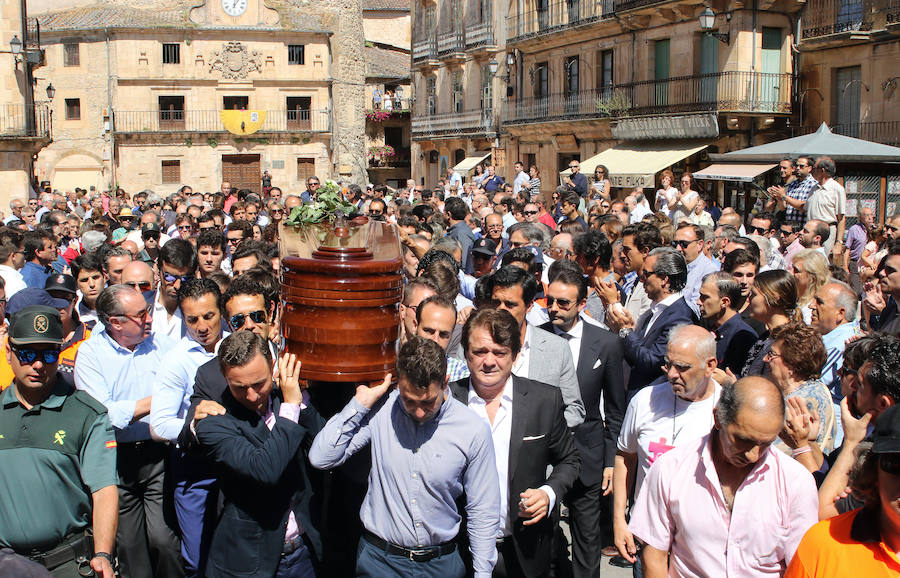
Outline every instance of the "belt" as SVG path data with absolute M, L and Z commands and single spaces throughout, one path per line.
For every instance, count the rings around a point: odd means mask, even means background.
M 386 541 L 366 530 L 363 530 L 363 538 L 377 548 L 391 554 L 402 556 L 414 562 L 427 562 L 435 558 L 454 552 L 456 549 L 456 543 L 451 541 L 439 545 L 410 549 L 399 546 Z
M 88 532 L 80 532 L 69 536 L 58 546 L 47 551 L 32 550 L 26 554 L 28 558 L 51 570 L 71 561 L 76 560 L 81 565 L 85 563 L 89 565 L 93 552 L 93 536 Z

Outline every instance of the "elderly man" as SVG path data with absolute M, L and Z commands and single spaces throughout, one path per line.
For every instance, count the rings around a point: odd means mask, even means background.
M 740 374 L 750 349 L 758 338 L 757 334 L 739 315 L 736 308 L 743 302 L 740 285 L 732 275 L 726 272 L 714 272 L 704 277 L 699 293 L 698 303 L 701 313 L 701 318 L 706 326 L 714 332 L 716 339 L 716 355 L 719 368 L 730 371 L 736 375 Z
M 659 456 L 675 447 L 699 438 L 708 433 L 713 423 L 712 412 L 720 392 L 720 385 L 711 377 L 716 368 L 715 340 L 708 331 L 694 325 L 684 325 L 674 328 L 669 336 L 665 360 L 666 375 L 635 395 L 628 405 L 618 440 L 613 479 L 614 505 L 613 525 L 616 546 L 621 556 L 632 562 L 637 562 L 637 548 L 626 521 L 626 507 L 629 497 L 641 490 L 645 478 L 651 466 Z
M 823 236 L 822 245 L 827 256 L 831 257 L 833 247 L 835 260 L 843 263 L 843 242 L 846 223 L 846 193 L 843 186 L 834 179 L 836 172 L 835 162 L 829 157 L 823 156 L 816 159 L 812 175 L 818 182 L 819 186 L 811 193 L 806 205 L 807 219 L 814 219 L 824 222 L 829 228 L 829 234 L 827 239 Z
M 0 546 L 32 558 L 60 577 L 78 577 L 85 571 L 103 578 L 113 578 L 113 552 L 118 509 L 115 438 L 105 407 L 90 396 L 59 379 L 58 365 L 63 339 L 63 328 L 59 313 L 50 306 L 30 306 L 11 316 L 5 353 L 14 377 L 0 398 L 0 455 L 4 461 L 0 473 Z M 93 542 L 88 533 L 92 529 Z
M 652 250 L 643 261 L 641 277 L 646 292 L 651 301 L 651 307 L 636 320 L 628 311 L 618 311 L 611 309 L 607 317 L 611 329 L 617 331 L 624 340 L 625 359 L 631 368 L 627 386 L 629 397 L 662 375 L 662 369 L 669 333 L 675 325 L 696 323 L 698 317 L 687 303 L 682 293 L 687 279 L 687 267 L 684 257 L 673 248 L 662 247 Z
M 563 401 L 558 388 L 513 375 L 513 363 L 520 351 L 520 322 L 505 310 L 479 309 L 467 321 L 463 330 L 463 345 L 471 377 L 449 385 L 452 396 L 466 405 L 490 427 L 499 481 L 500 496 L 499 513 L 494 515 L 499 524 L 494 536 L 497 540 L 498 562 L 494 577 L 545 576 L 550 570 L 551 543 L 555 525 L 551 514 L 557 502 L 563 499 L 579 474 L 579 458 L 563 417 Z
M 784 426 L 785 413 L 783 396 L 775 384 L 761 377 L 749 377 L 723 389 L 714 414 L 715 424 L 708 435 L 679 446 L 658 458 L 645 479 L 631 512 L 630 531 L 645 544 L 642 553 L 643 570 L 645 578 L 662 578 L 669 575 L 688 576 L 776 576 L 791 559 L 803 535 L 817 520 L 818 503 L 815 483 L 810 473 L 796 461 L 779 451 L 769 451 Z
M 166 445 L 152 440 L 149 423 L 153 384 L 173 344 L 167 337 L 151 332 L 150 308 L 140 292 L 126 285 L 113 285 L 102 292 L 96 302 L 97 315 L 105 330 L 95 332 L 79 349 L 74 378 L 77 387 L 85 391 L 107 407 L 118 445 L 119 501 L 119 529 L 117 541 L 123 577 L 156 577 L 184 576 L 177 537 L 165 520 L 164 490 L 165 462 L 168 452 Z
M 858 297 L 851 287 L 845 283 L 833 280 L 827 283 L 818 290 L 809 304 L 811 312 L 811 326 L 821 334 L 827 353 L 827 361 L 821 372 L 821 379 L 830 390 L 835 404 L 839 404 L 843 396 L 841 389 L 841 370 L 843 363 L 843 354 L 846 342 L 860 335 L 861 331 L 857 319 Z M 834 410 L 839 413 L 839 407 Z
M 497 558 L 495 543 L 501 496 L 490 429 L 475 413 L 466 409 L 447 389 L 446 354 L 439 344 L 413 335 L 400 349 L 397 366 L 398 388 L 386 396 L 392 376 L 388 375 L 379 387 L 360 386 L 344 410 L 332 418 L 315 439 L 309 456 L 314 467 L 334 468 L 368 445 L 373 459 L 367 491 L 360 514 L 364 529 L 357 560 L 357 576 L 394 576 L 462 577 L 466 571 L 454 540 L 461 529 L 460 498 L 465 495 L 468 545 L 475 577 L 489 578 Z M 426 435 L 428 451 L 418 451 Z
M 195 426 L 202 451 L 218 466 L 224 506 L 213 536 L 205 576 L 212 577 L 241 575 L 315 577 L 314 561 L 321 553 L 321 541 L 311 514 L 312 485 L 305 453 L 324 422 L 309 402 L 308 396 L 299 384 L 299 362 L 293 354 L 281 356 L 276 366 L 267 340 L 251 332 L 238 332 L 223 340 L 218 353 L 218 361 L 228 386 L 222 401 L 227 413 L 206 417 Z
M 850 285 L 853 287 L 857 294 L 861 294 L 863 289 L 861 281 L 859 277 L 859 265 L 865 246 L 868 241 L 868 236 L 869 230 L 873 227 L 875 219 L 875 214 L 873 208 L 864 206 L 859 209 L 857 222 L 848 230 L 846 242 L 846 261 L 839 264 L 848 270 L 850 278 Z

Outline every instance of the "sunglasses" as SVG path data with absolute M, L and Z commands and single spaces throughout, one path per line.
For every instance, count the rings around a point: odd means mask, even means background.
M 578 169 L 579 167 L 579 165 L 570 165 L 569 168 L 572 169 Z
M 160 238 L 160 234 L 158 233 L 147 233 L 141 236 L 145 240 L 151 239 L 155 240 L 159 240 Z
M 237 244 L 241 242 L 244 238 L 242 237 L 240 238 L 227 238 L 227 242 L 230 244 Z
M 264 310 L 258 310 L 245 314 L 236 314 L 231 316 L 228 321 L 230 326 L 233 330 L 238 330 L 244 326 L 248 317 L 256 324 L 261 324 L 265 322 L 267 318 Z
M 523 211 L 523 214 L 526 215 L 534 215 L 538 214 L 538 211 Z
M 763 227 L 753 226 L 751 225 L 748 229 L 751 234 L 755 233 L 759 234 L 763 234 L 767 232 L 768 230 L 769 229 Z
M 679 247 L 685 249 L 693 243 L 697 242 L 699 240 L 672 240 L 672 246 L 676 248 Z
M 650 276 L 658 274 L 657 273 L 657 272 L 653 270 L 647 271 L 649 270 L 642 270 L 640 274 L 640 278 L 645 279 L 649 279 Z
M 560 309 L 567 310 L 573 305 L 573 301 L 566 299 L 560 299 L 548 296 L 546 299 L 547 301 L 547 308 L 552 307 L 554 303 L 558 304 Z
M 57 349 L 40 350 L 30 349 L 11 348 L 19 362 L 26 365 L 29 365 L 37 361 L 39 354 L 43 363 L 48 365 L 57 363 L 60 357 L 61 351 Z
M 272 209 L 271 212 L 273 214 L 282 214 L 284 213 L 284 209 Z
M 196 277 L 188 275 L 182 276 L 175 275 L 168 273 L 164 273 L 163 278 L 166 283 L 171 284 L 177 281 L 182 281 L 180 282 L 185 283 Z
M 884 229 L 889 231 L 896 232 L 899 230 L 898 227 L 891 225 L 885 225 Z
M 837 374 L 840 378 L 844 378 L 852 376 L 856 376 L 858 372 L 858 369 L 853 369 L 847 366 L 843 366 L 837 370 Z
M 308 183 L 308 186 L 313 187 L 318 186 L 321 184 L 317 182 L 310 182 L 312 183 Z
M 879 468 L 884 472 L 891 475 L 900 475 L 900 455 L 891 453 L 892 454 L 879 454 Z
M 142 292 L 150 291 L 153 287 L 152 283 L 148 282 L 128 282 L 123 284 L 130 286 Z

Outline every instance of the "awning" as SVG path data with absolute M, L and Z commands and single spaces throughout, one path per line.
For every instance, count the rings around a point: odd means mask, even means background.
M 627 144 L 623 143 L 606 150 L 580 163 L 581 173 L 591 177 L 597 165 L 605 165 L 609 171 L 609 178 L 613 187 L 639 187 L 650 188 L 655 187 L 655 175 L 660 171 L 706 148 L 708 145 L 664 143 L 639 144 L 635 143 Z M 560 173 L 561 177 L 569 176 L 572 172 L 568 169 Z
M 464 176 L 476 166 L 490 156 L 492 152 L 477 152 L 475 156 L 466 157 L 459 163 L 453 167 L 454 171 L 462 176 Z
M 752 182 L 755 178 L 779 165 L 776 164 L 735 164 L 717 163 L 711 165 L 700 171 L 693 173 L 693 178 L 698 179 L 725 181 Z

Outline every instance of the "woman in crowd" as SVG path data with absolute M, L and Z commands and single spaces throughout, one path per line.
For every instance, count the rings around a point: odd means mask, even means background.
M 528 186 L 528 190 L 532 201 L 539 197 L 541 192 L 541 184 L 540 171 L 536 165 L 530 165 L 529 172 L 530 180 Z
M 485 173 L 483 165 L 479 164 L 474 167 L 474 173 L 470 181 L 475 185 L 476 188 L 480 188 L 483 178 L 484 180 Z
M 670 204 L 674 205 L 676 196 L 679 191 L 673 186 L 675 179 L 673 172 L 667 169 L 661 173 L 661 187 L 656 191 L 655 206 L 655 210 L 668 213 Z
M 696 188 L 696 184 L 690 172 L 685 172 L 680 179 L 681 189 L 675 195 L 674 200 L 674 204 L 669 203 L 669 215 L 676 228 L 682 219 L 687 219 L 693 212 L 700 200 L 700 195 Z
M 820 450 L 825 453 L 831 452 L 834 446 L 837 424 L 831 394 L 820 378 L 821 370 L 827 360 L 827 355 L 823 341 L 818 331 L 799 321 L 795 321 L 778 328 L 774 335 L 774 340 L 765 358 L 770 378 L 781 390 L 786 400 L 797 397 L 804 401 L 807 412 L 814 417 L 810 433 L 811 437 L 815 432 L 815 440 Z M 781 451 L 790 454 L 792 449 L 781 439 L 774 444 Z
M 608 201 L 611 199 L 610 193 L 611 189 L 611 183 L 609 180 L 609 173 L 607 168 L 603 165 L 597 165 L 594 172 L 593 182 L 591 184 L 592 198 L 596 198 L 599 197 Z
M 793 276 L 784 270 L 769 270 L 757 275 L 750 293 L 750 316 L 764 325 L 766 329 L 749 351 L 747 361 L 742 371 L 741 377 L 765 374 L 766 368 L 764 360 L 770 349 L 773 342 L 772 334 L 779 328 L 791 322 L 796 314 L 798 294 L 796 283 Z
M 798 293 L 798 303 L 803 321 L 808 324 L 812 322 L 812 314 L 809 304 L 818 290 L 828 282 L 830 276 L 829 271 L 828 260 L 821 251 L 814 249 L 804 249 L 799 251 L 794 255 L 792 263 L 792 272 L 796 282 Z
M 267 214 L 269 218 L 269 224 L 273 224 L 278 225 L 285 217 L 285 210 L 279 202 L 273 201 L 268 204 L 267 210 Z

